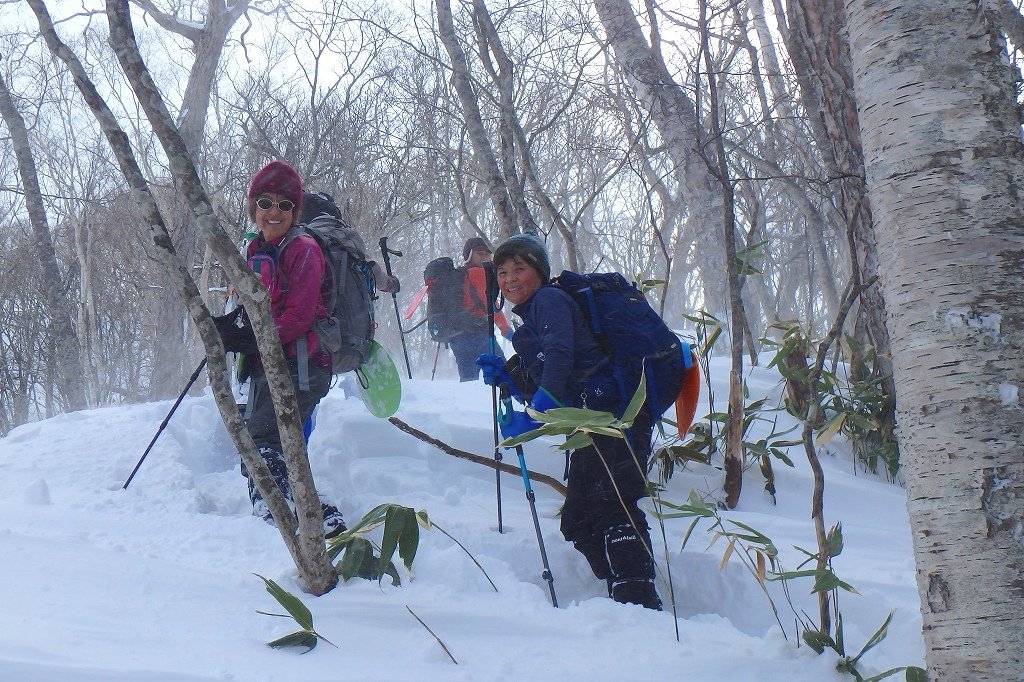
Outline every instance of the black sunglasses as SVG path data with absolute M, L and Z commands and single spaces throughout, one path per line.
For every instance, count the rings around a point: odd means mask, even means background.
M 282 200 L 279 202 L 275 202 L 268 198 L 264 197 L 256 200 L 255 204 L 259 209 L 266 210 L 271 210 L 275 205 L 283 212 L 290 212 L 295 208 L 296 204 L 289 200 Z

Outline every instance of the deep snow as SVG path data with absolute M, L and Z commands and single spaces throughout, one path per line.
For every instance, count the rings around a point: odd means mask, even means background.
M 21 426 L 0 441 L 0 680 L 284 680 L 749 680 L 799 682 L 839 679 L 834 652 L 819 656 L 794 640 L 794 618 L 777 585 L 769 584 L 789 639 L 783 637 L 761 589 L 735 557 L 720 571 L 724 542 L 708 547 L 710 537 L 698 529 L 682 552 L 678 550 L 689 519 L 665 523 L 679 618 L 680 642 L 676 641 L 672 614 L 612 603 L 581 557 L 558 534 L 559 494 L 536 482 L 537 505 L 560 608 L 550 605 L 522 479 L 502 474 L 504 532 L 497 533 L 494 471 L 443 453 L 372 416 L 338 385 L 321 404 L 310 448 L 311 465 L 321 492 L 338 503 L 350 524 L 378 503 L 393 502 L 421 509 L 468 548 L 498 586 L 498 594 L 464 552 L 439 532 L 424 532 L 412 575 L 399 588 L 356 579 L 317 599 L 300 591 L 293 565 L 276 530 L 252 516 L 237 458 L 209 395 L 185 399 L 127 492 L 122 484 L 169 409 L 172 401 L 83 411 Z M 923 647 L 904 490 L 858 470 L 837 440 L 822 457 L 826 473 L 826 523 L 842 522 L 846 548 L 835 561 L 835 572 L 860 592 L 841 597 L 848 650 L 854 654 L 892 610 L 896 611 L 886 639 L 862 659 L 861 672 L 874 673 L 898 665 L 923 665 Z M 801 447 L 790 448 L 795 470 L 775 461 L 779 502 L 773 506 L 756 466 L 747 471 L 740 507 L 723 515 L 754 527 L 773 539 L 789 571 L 804 558 L 793 546 L 815 549 L 810 510 L 811 475 Z M 460 449 L 491 456 L 490 391 L 484 384 L 420 379 L 405 382 L 400 419 Z M 306 655 L 269 649 L 266 642 L 297 629 L 291 620 L 258 615 L 255 611 L 283 612 L 254 573 L 271 578 L 302 599 L 313 613 L 315 628 L 339 648 L 322 644 Z M 718 494 L 722 476 L 716 467 L 691 465 L 671 478 L 665 498 L 684 503 L 690 490 Z M 560 478 L 565 460 L 545 442 L 526 446 L 529 468 Z M 748 378 L 752 396 L 780 397 L 778 374 L 755 367 Z M 789 587 L 799 610 L 817 614 L 808 578 Z M 459 663 L 455 665 L 405 607 L 409 607 L 441 638 Z M 718 398 L 726 395 L 727 367 L 715 364 L 713 370 Z M 655 525 L 653 533 L 659 558 L 665 546 Z M 667 597 L 663 558 L 660 591 Z M 793 425 L 787 414 L 780 412 L 779 425 Z

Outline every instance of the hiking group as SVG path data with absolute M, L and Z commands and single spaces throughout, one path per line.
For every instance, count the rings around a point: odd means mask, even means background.
M 528 412 L 511 410 L 511 397 L 539 413 L 558 407 L 589 408 L 622 416 L 643 374 L 647 382 L 647 398 L 623 438 L 593 435 L 593 444 L 570 452 L 567 470 L 567 497 L 561 513 L 561 534 L 581 553 L 614 600 L 660 610 L 649 526 L 638 501 L 648 494 L 646 474 L 654 425 L 680 392 L 691 359 L 689 347 L 672 334 L 635 288 L 618 275 L 577 275 L 568 271 L 552 280 L 549 255 L 542 241 L 525 233 L 507 238 L 492 252 L 482 237 L 470 237 L 463 246 L 463 266 L 456 268 L 451 257 L 431 260 L 423 274 L 430 293 L 427 317 L 431 339 L 449 345 L 457 361 L 460 382 L 480 378 L 501 391 L 503 408 L 493 414 L 504 439 L 512 438 L 541 426 Z M 344 221 L 329 196 L 304 193 L 301 176 L 287 163 L 274 160 L 253 176 L 247 196 L 247 212 L 259 232 L 245 250 L 249 265 L 269 290 L 273 317 L 287 358 L 302 421 L 308 422 L 316 405 L 328 393 L 333 375 L 357 368 L 373 336 L 373 291 L 398 292 L 399 282 L 367 258 L 361 237 Z M 285 498 L 291 503 L 286 464 L 268 385 L 244 311 L 239 308 L 215 319 L 227 351 L 243 354 L 241 375 L 250 381 L 244 412 L 247 428 Z M 322 498 L 325 537 L 333 537 L 347 528 L 336 505 Z M 253 513 L 273 524 L 272 516 L 244 466 Z M 522 323 L 514 331 L 498 308 L 498 291 Z M 517 352 L 507 361 L 495 340 L 494 324 Z M 616 329 L 629 336 L 629 344 L 615 338 Z M 317 228 L 317 221 L 330 224 L 333 233 Z

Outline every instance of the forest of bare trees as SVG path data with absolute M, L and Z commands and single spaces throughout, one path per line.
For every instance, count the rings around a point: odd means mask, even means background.
M 477 233 L 492 242 L 524 228 L 545 234 L 558 268 L 620 270 L 638 280 L 667 280 L 667 289 L 653 291 L 675 328 L 687 328 L 683 315 L 703 308 L 726 322 L 731 313 L 723 229 L 723 194 L 709 109 L 709 82 L 717 85 L 715 110 L 724 141 L 748 352 L 761 350 L 760 340 L 772 322 L 797 320 L 815 334 L 829 326 L 850 269 L 841 186 L 849 181 L 832 157 L 832 144 L 816 137 L 821 122 L 805 115 L 786 45 L 801 40 L 755 1 L 708 8 L 709 60 L 702 59 L 696 12 L 653 5 L 641 12 L 626 2 L 608 0 L 590 4 L 487 6 L 480 2 L 397 5 L 337 2 L 313 9 L 267 3 L 133 4 L 141 49 L 174 114 L 221 220 L 239 240 L 246 226 L 241 208 L 248 178 L 268 158 L 285 158 L 297 166 L 311 188 L 333 193 L 371 244 L 384 234 L 408 254 L 397 266 L 408 291 L 418 286 L 424 263 L 439 255 L 457 253 L 464 238 Z M 194 365 L 200 349 L 177 297 L 150 252 L 148 230 L 100 132 L 64 70 L 39 38 L 39 28 L 17 4 L 5 9 L 8 27 L 19 17 L 20 31 L 5 31 L 3 81 L 13 95 L 3 121 L 20 116 L 38 178 L 38 194 L 24 192 L 15 135 L 5 136 L 3 155 L 4 277 L 4 392 L 0 399 L 3 429 L 81 405 L 56 372 L 57 339 L 71 334 L 82 350 L 85 400 L 91 405 L 173 396 Z M 226 279 L 200 239 L 153 133 L 110 57 L 103 12 L 61 17 L 59 3 L 49 8 L 63 40 L 75 51 L 120 118 L 151 186 L 170 219 L 175 247 L 215 308 Z M 433 351 L 425 334 L 407 338 L 416 361 L 427 362 Z M 38 253 L 40 227 L 52 237 L 56 271 Z M 397 345 L 395 324 L 382 305 L 379 317 L 385 339 Z M 39 218 L 29 218 L 34 199 L 41 201 Z M 59 326 L 59 310 L 74 324 Z M 819 80 L 812 67 L 801 78 Z
M 479 235 L 493 244 L 521 230 L 541 234 L 558 269 L 617 271 L 652 284 L 649 294 L 671 326 L 694 339 L 718 323 L 724 331 L 713 352 L 733 359 L 727 407 L 737 430 L 744 410 L 743 367 L 764 362 L 787 340 L 796 348 L 784 361 L 793 376 L 807 376 L 817 343 L 829 337 L 828 358 L 849 368 L 846 379 L 865 391 L 863 420 L 848 431 L 862 460 L 904 480 L 922 518 L 914 530 L 926 626 L 941 634 L 976 591 L 921 563 L 936 514 L 933 451 L 987 458 L 986 470 L 954 465 L 965 481 L 960 506 L 1006 554 L 985 555 L 1006 568 L 1006 591 L 1018 593 L 1009 574 L 1024 568 L 1018 491 L 1024 486 L 1020 406 L 1021 296 L 1021 233 L 1018 39 L 1024 25 L 1017 0 L 699 0 L 433 1 L 145 0 L 78 3 L 6 0 L 0 11 L 0 436 L 23 423 L 82 408 L 171 398 L 214 345 L 203 321 L 220 312 L 228 285 L 239 285 L 222 227 L 236 252 L 247 226 L 244 204 L 248 180 L 267 160 L 285 159 L 299 169 L 309 189 L 331 193 L 370 245 L 384 236 L 405 255 L 394 264 L 406 297 L 422 284 L 423 266 L 437 256 L 458 254 L 466 237 Z M 115 8 L 128 8 L 142 59 L 169 113 L 169 132 L 153 121 L 155 105 L 123 71 L 130 54 L 117 43 Z M 984 447 L 971 443 L 972 423 L 941 395 L 973 377 L 966 392 L 987 416 Z M 742 435 L 726 432 L 724 502 L 734 508 L 740 496 Z M 942 679 L 1011 679 L 970 676 L 964 663 L 931 653 L 956 645 L 930 640 L 929 667 Z M 416 378 L 427 377 L 435 348 L 422 328 L 406 337 Z M 383 344 L 397 351 L 400 332 L 386 300 L 376 310 Z M 828 416 L 808 408 L 796 381 L 789 396 L 809 422 Z M 970 367 L 924 380 L 961 357 Z M 1015 617 L 1019 596 L 993 602 Z M 935 433 L 931 410 L 942 411 L 944 428 Z M 991 670 L 1011 670 L 995 652 Z M 938 341 L 939 327 L 961 335 Z M 984 171 L 964 165 L 991 158 Z M 930 202 L 932 214 L 909 209 Z

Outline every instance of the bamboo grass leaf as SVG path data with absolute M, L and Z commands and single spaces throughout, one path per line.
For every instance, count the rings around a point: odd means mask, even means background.
M 312 615 L 308 608 L 296 597 L 279 586 L 277 583 L 258 574 L 253 574 L 263 580 L 266 586 L 267 592 L 271 594 L 302 628 L 308 630 L 312 630 L 313 625 L 312 620 Z
M 389 505 L 384 526 L 384 533 L 380 549 L 376 577 L 381 579 L 384 574 L 384 569 L 391 561 L 398 546 L 400 537 L 404 531 L 406 518 L 403 507 L 396 505 Z
M 622 432 L 614 428 L 608 427 L 581 427 L 581 430 L 591 433 L 605 436 L 623 438 Z
M 832 527 L 827 535 L 826 545 L 829 559 L 840 555 L 843 549 L 844 544 L 841 524 L 838 523 Z
M 721 559 L 718 569 L 723 572 L 735 548 L 736 538 L 730 539 Z
M 316 647 L 318 640 L 317 635 L 311 631 L 303 630 L 279 638 L 268 643 L 271 648 L 278 649 L 297 647 L 305 647 L 305 651 L 300 653 L 307 653 Z
M 692 521 L 683 537 L 680 547 L 680 551 L 684 549 L 691 535 L 699 521 L 701 517 L 696 517 Z
M 647 392 L 646 369 L 641 372 L 640 382 L 625 411 L 621 419 L 622 422 L 631 424 L 639 413 L 643 406 L 647 396 Z
M 821 427 L 815 432 L 815 443 L 820 446 L 828 443 L 834 436 L 838 434 L 846 420 L 847 412 L 839 412 L 834 415 Z
M 417 552 L 420 538 L 416 512 L 411 508 L 405 507 L 402 512 L 405 517 L 403 532 L 399 537 L 398 553 L 407 571 L 411 571 L 413 562 Z
M 374 560 L 371 542 L 358 536 L 350 542 L 341 561 L 336 566 L 336 570 L 345 583 L 355 576 L 365 576 L 370 573 L 376 574 L 376 565 L 371 563 L 369 567 L 365 565 Z
M 817 631 L 808 629 L 803 631 L 802 638 L 816 653 L 821 654 L 826 647 L 835 649 L 836 645 L 833 639 L 827 634 Z
M 894 614 L 891 610 L 882 624 L 865 644 L 857 655 L 850 661 L 855 664 L 864 654 L 884 640 L 888 633 L 888 628 L 891 623 Z
M 554 447 L 559 450 L 575 450 L 593 445 L 593 439 L 587 433 L 580 431 L 567 438 L 565 442 Z
M 823 570 L 821 571 L 815 571 L 816 579 L 813 587 L 811 591 L 813 594 L 821 592 L 827 592 L 837 588 L 841 588 L 852 593 L 858 593 L 851 585 L 841 580 L 830 570 Z
M 616 419 L 612 413 L 608 412 L 572 407 L 556 407 L 543 412 L 537 412 L 531 408 L 527 408 L 527 413 L 541 423 L 571 425 L 575 427 L 586 425 L 591 426 L 605 426 L 615 423 Z

